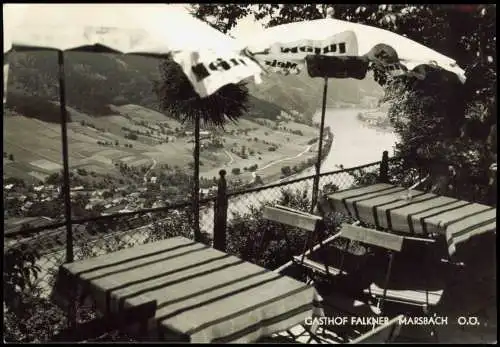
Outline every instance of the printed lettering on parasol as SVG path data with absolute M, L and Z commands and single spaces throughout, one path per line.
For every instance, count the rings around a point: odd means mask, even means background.
M 237 83 L 246 78 L 254 76 L 256 84 L 260 83 L 260 72 L 262 71 L 259 65 L 250 58 L 235 52 L 228 51 L 224 53 L 217 53 L 213 51 L 203 51 L 199 52 L 179 52 L 172 55 L 173 59 L 180 65 L 196 91 L 201 97 L 205 97 L 215 92 L 226 84 Z
M 284 74 L 298 74 L 304 67 L 306 57 L 310 55 L 318 55 L 342 57 L 343 56 L 357 56 L 358 52 L 358 47 L 356 35 L 351 31 L 346 31 L 331 36 L 323 40 L 312 40 L 308 39 L 285 42 L 277 42 L 271 45 L 269 48 L 259 52 L 252 53 L 252 57 L 262 64 L 262 67 L 268 71 L 278 72 Z
M 263 64 L 263 68 L 268 72 L 272 72 L 279 73 L 284 75 L 293 74 L 299 74 L 302 70 L 304 66 L 304 60 L 296 60 L 283 58 L 283 56 L 275 54 L 270 54 L 257 60 L 259 63 Z

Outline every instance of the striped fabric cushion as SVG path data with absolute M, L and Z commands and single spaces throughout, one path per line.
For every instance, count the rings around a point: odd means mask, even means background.
M 337 192 L 328 196 L 331 205 L 335 211 L 348 214 L 363 222 L 385 229 L 404 233 L 425 235 L 432 234 L 445 234 L 450 255 L 455 253 L 457 244 L 466 241 L 471 237 L 489 231 L 496 230 L 496 208 L 429 193 L 413 190 L 411 199 L 406 199 L 406 189 L 388 184 L 376 184 L 371 186 L 358 187 Z
M 204 343 L 213 342 L 250 342 L 301 323 L 312 314 L 314 300 L 317 295 L 314 288 L 298 281 L 267 270 L 199 243 L 180 237 L 135 247 L 88 260 L 63 265 L 61 271 L 66 272 L 65 277 L 88 289 L 102 311 L 115 312 L 125 307 L 134 306 L 152 300 L 157 300 L 157 309 L 155 319 L 160 330 L 166 330 L 180 336 L 181 340 Z

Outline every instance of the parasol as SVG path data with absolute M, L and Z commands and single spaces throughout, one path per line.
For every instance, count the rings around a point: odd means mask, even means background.
M 170 56 L 180 65 L 196 91 L 202 97 L 210 95 L 226 84 L 235 83 L 252 76 L 259 78 L 260 67 L 249 58 L 239 53 L 241 46 L 237 41 L 227 36 L 175 5 L 153 4 L 10 4 L 3 5 L 4 35 L 4 105 L 6 93 L 9 54 L 14 51 L 29 50 L 54 50 L 58 52 L 63 169 L 66 224 L 68 237 L 67 246 L 67 261 L 72 261 L 73 257 L 72 251 L 71 210 L 68 154 L 67 121 L 64 72 L 64 51 L 78 51 L 106 53 L 132 54 L 150 56 Z
M 313 191 L 313 207 L 316 200 L 319 181 L 328 78 L 349 78 L 364 79 L 369 68 L 389 76 L 412 75 L 423 80 L 429 70 L 441 69 L 457 77 L 461 83 L 465 83 L 465 73 L 454 60 L 408 38 L 386 30 L 366 25 L 330 18 L 296 22 L 271 27 L 256 32 L 249 38 L 241 39 L 245 44 L 245 52 L 261 65 L 264 70 L 287 75 L 300 73 L 306 65 L 310 77 L 324 77 L 324 85 L 318 156 Z

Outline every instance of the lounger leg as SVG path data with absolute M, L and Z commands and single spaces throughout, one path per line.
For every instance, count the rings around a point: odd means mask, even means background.
M 386 297 L 387 293 L 387 289 L 389 284 L 390 277 L 392 269 L 392 266 L 394 255 L 393 251 L 389 251 L 389 257 L 388 266 L 385 279 L 384 282 L 384 286 L 383 295 L 377 306 L 380 310 L 381 312 L 383 311 L 383 307 Z

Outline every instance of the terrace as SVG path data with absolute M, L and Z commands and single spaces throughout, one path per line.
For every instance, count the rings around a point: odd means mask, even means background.
M 223 252 L 249 263 L 300 282 L 309 282 L 308 269 L 290 260 L 303 253 L 308 235 L 307 231 L 270 220 L 263 213 L 264 207 L 280 205 L 307 213 L 312 211 L 322 219 L 327 226 L 323 241 L 337 234 L 342 223 L 353 223 L 352 217 L 346 212 L 318 210 L 311 191 L 316 176 L 307 177 L 269 186 L 229 192 L 222 172 L 216 197 L 201 200 L 199 211 L 193 211 L 192 201 L 162 207 L 77 220 L 68 218 L 71 228 L 65 222 L 19 231 L 5 236 L 4 259 L 8 267 L 4 271 L 6 299 L 13 308 L 6 315 L 6 323 L 25 319 L 26 336 L 10 336 L 10 340 L 52 341 L 67 326 L 79 325 L 103 315 L 96 301 L 83 302 L 76 313 L 68 306 L 54 304 L 53 295 L 59 268 L 65 263 L 68 268 L 85 260 L 121 254 L 136 247 L 156 247 L 164 242 L 173 242 L 179 237 L 194 239 L 193 213 L 198 213 L 205 244 L 215 252 Z M 458 247 L 456 255 L 466 266 L 455 266 L 449 278 L 446 294 L 434 311 L 441 317 L 447 317 L 448 324 L 436 327 L 439 340 L 449 342 L 490 342 L 496 339 L 496 307 L 495 248 L 495 233 L 488 233 L 474 238 Z M 408 187 L 413 184 L 420 168 L 409 166 L 404 158 L 388 158 L 385 154 L 382 161 L 353 168 L 320 174 L 318 182 L 319 196 L 325 197 L 337 191 L 384 182 Z M 305 324 L 295 324 L 284 329 L 271 329 L 269 335 L 258 342 L 337 343 L 352 342 L 361 336 L 380 338 L 380 332 L 365 326 L 364 332 L 351 326 L 349 332 L 332 326 L 312 332 Z M 315 291 L 325 298 L 331 296 L 351 298 L 349 290 L 341 291 L 338 283 L 325 276 L 320 276 L 314 280 Z M 431 336 L 425 326 L 408 325 L 401 328 L 395 341 L 434 341 L 436 336 Z M 118 334 L 103 334 L 98 341 L 137 341 L 137 335 L 119 330 Z M 413 310 L 387 305 L 387 315 L 396 319 L 400 313 L 409 316 L 421 316 Z M 479 325 L 461 325 L 456 322 L 466 311 Z M 273 235 L 264 250 L 261 241 L 264 233 Z M 330 317 L 348 317 L 346 313 L 334 314 Z M 21 292 L 8 284 L 20 284 Z M 287 243 L 281 235 L 284 230 L 287 234 Z M 23 276 L 24 271 L 32 271 L 33 275 Z M 200 258 L 200 272 L 203 267 L 204 258 Z M 338 250 L 341 244 L 334 244 L 332 248 Z

